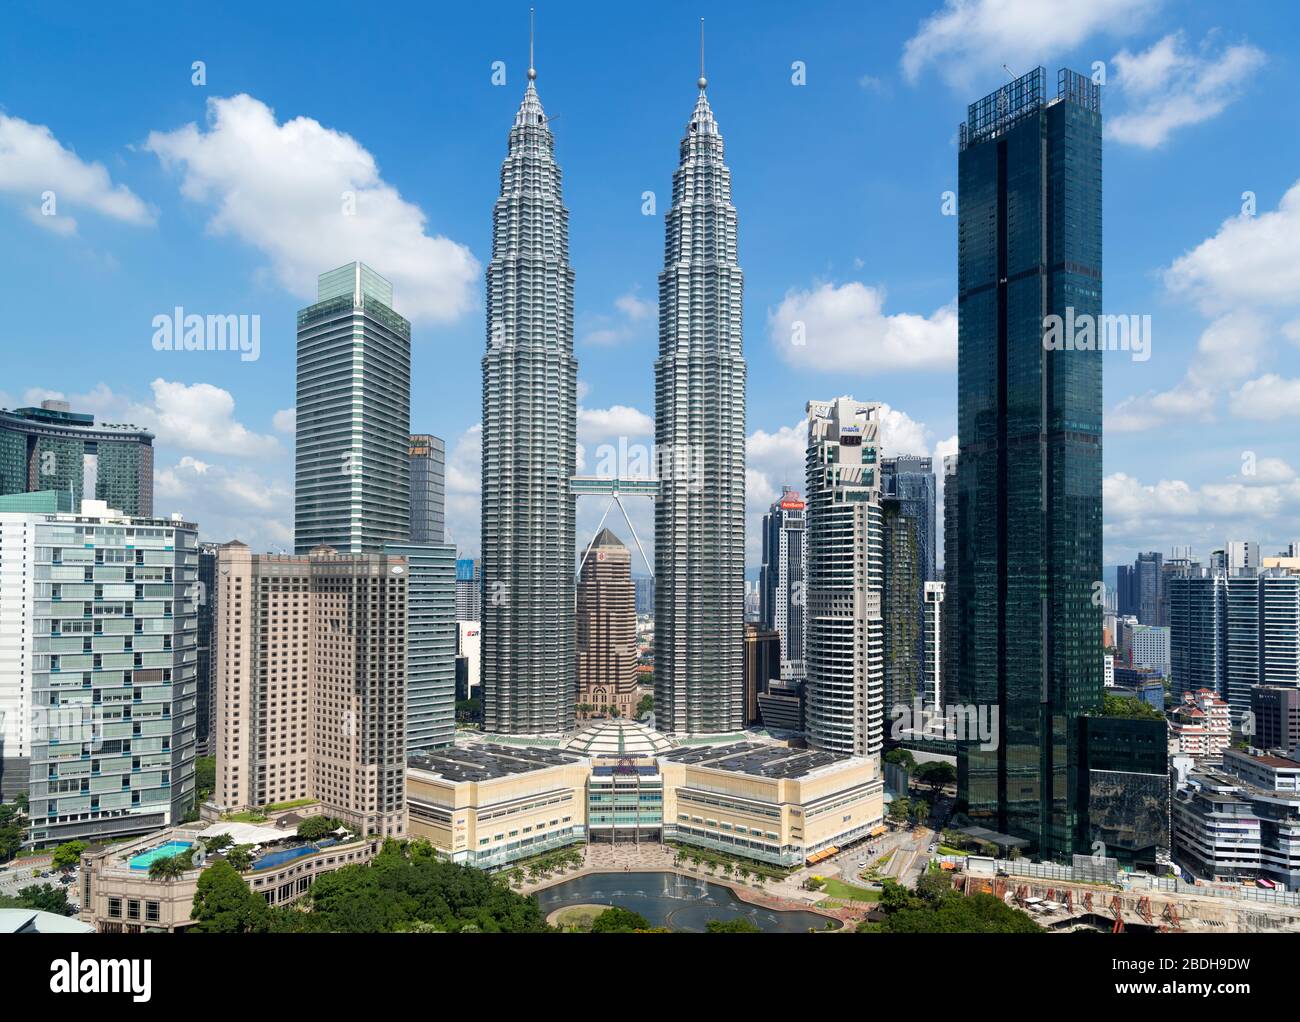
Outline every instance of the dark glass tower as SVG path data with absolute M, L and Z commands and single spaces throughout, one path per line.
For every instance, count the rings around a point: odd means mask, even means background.
M 925 639 L 925 584 L 936 580 L 936 481 L 930 457 L 902 456 L 881 459 L 881 496 L 884 550 L 884 605 L 885 704 L 887 716 L 896 705 L 911 706 L 916 697 L 923 695 L 923 678 L 927 669 Z
M 1080 762 L 1077 717 L 1099 705 L 1102 687 L 1101 606 L 1091 599 L 1102 570 L 1102 356 L 1099 350 L 1050 350 L 1044 342 L 1045 316 L 1099 316 L 1102 306 L 1102 209 L 1100 88 L 1068 69 L 1059 72 L 1055 97 L 1048 98 L 1045 71 L 1040 67 L 971 105 L 960 135 L 958 272 L 959 340 L 958 592 L 959 696 L 962 703 L 999 710 L 995 749 L 982 750 L 973 740 L 959 746 L 959 799 L 975 823 L 1028 840 L 1038 855 L 1060 859 L 1075 851 L 1080 818 L 1078 772 Z

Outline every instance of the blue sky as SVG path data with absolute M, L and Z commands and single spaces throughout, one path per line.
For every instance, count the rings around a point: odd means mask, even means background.
M 843 394 L 886 403 L 886 451 L 941 454 L 956 447 L 955 217 L 943 215 L 943 192 L 956 189 L 956 134 L 967 104 L 1037 64 L 1105 74 L 1105 310 L 1152 317 L 1151 359 L 1105 354 L 1106 563 L 1188 542 L 1202 556 L 1229 538 L 1257 538 L 1269 552 L 1300 535 L 1300 113 L 1300 17 L 1292 5 L 936 0 L 922 4 L 539 4 L 537 83 L 554 131 L 571 221 L 584 458 L 591 468 L 602 444 L 650 443 L 658 276 L 676 149 L 695 99 L 698 17 L 706 17 L 709 96 L 728 146 L 746 281 L 750 521 L 789 483 L 801 486 L 804 403 Z M 43 4 L 9 3 L 0 50 L 0 265 L 7 303 L 0 329 L 0 407 L 58 393 L 111 421 L 137 421 L 157 429 L 157 508 L 198 519 L 206 537 L 275 548 L 292 544 L 294 313 L 311 299 L 314 274 L 358 257 L 394 280 L 397 308 L 415 322 L 412 429 L 443 435 L 450 450 L 448 524 L 465 552 L 476 551 L 482 288 L 499 167 L 527 68 L 527 3 L 430 4 Z M 153 350 L 152 319 L 180 305 L 188 312 L 261 316 L 261 358 Z M 580 534 L 589 535 L 604 507 L 589 497 L 580 505 Z M 637 507 L 633 519 L 649 550 L 650 508 Z M 341 192 L 357 195 L 357 216 L 341 214 Z M 789 343 L 794 320 L 806 324 L 807 344 Z M 505 62 L 505 85 L 493 85 L 493 62 Z M 656 215 L 643 215 L 644 192 L 655 192 Z

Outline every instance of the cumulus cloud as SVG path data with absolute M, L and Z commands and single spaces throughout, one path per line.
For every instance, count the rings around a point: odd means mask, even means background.
M 638 288 L 634 287 L 614 300 L 615 312 L 584 315 L 579 331 L 581 342 L 587 345 L 603 347 L 612 347 L 635 339 L 645 331 L 639 326 L 657 310 L 655 304 L 639 297 Z
M 927 316 L 905 313 L 885 314 L 885 291 L 855 281 L 838 286 L 826 282 L 810 290 L 789 291 L 776 309 L 769 311 L 768 322 L 770 341 L 783 359 L 791 365 L 821 371 L 842 371 L 872 374 L 897 370 L 937 370 L 955 367 L 957 358 L 957 319 L 955 301 Z
M 86 210 L 130 225 L 145 226 L 155 223 L 155 212 L 125 185 L 114 183 L 102 163 L 84 161 L 57 139 L 48 126 L 34 124 L 0 112 L 0 192 L 22 199 L 24 212 L 32 222 L 57 234 L 68 236 L 77 233 L 77 221 L 67 212 Z M 52 192 L 54 216 L 42 211 L 45 192 Z
M 579 443 L 586 444 L 620 438 L 635 439 L 645 437 L 653 437 L 655 430 L 654 418 L 636 408 L 622 405 L 614 405 L 605 409 L 579 407 L 577 424 Z
M 479 264 L 466 246 L 441 235 L 426 232 L 426 214 L 381 177 L 376 159 L 355 139 L 305 116 L 280 123 L 271 107 L 243 93 L 235 97 L 209 99 L 206 128 L 192 123 L 170 132 L 152 131 L 145 146 L 169 169 L 182 174 L 181 193 L 188 199 L 214 208 L 207 230 L 216 235 L 234 237 L 264 253 L 278 282 L 302 301 L 313 299 L 318 273 L 355 260 L 363 260 L 394 284 L 396 309 L 416 323 L 453 321 L 472 308 Z
M 1300 379 L 1289 379 L 1270 373 L 1247 382 L 1231 394 L 1228 405 L 1232 413 L 1239 418 L 1269 421 L 1300 418 Z
M 1076 3 L 1071 0 L 946 0 L 943 7 L 923 21 L 905 45 L 901 63 L 906 78 L 914 83 L 928 66 L 936 65 L 947 82 L 964 90 L 984 74 L 1005 78 L 1001 68 L 1004 62 L 1018 73 L 1047 62 L 1098 35 L 1119 35 L 1140 25 L 1159 4 L 1159 0 L 1093 0 L 1089 3 Z
M 186 455 L 170 466 L 159 466 L 155 472 L 155 509 L 164 514 L 176 512 L 199 525 L 200 535 L 206 540 L 222 542 L 240 538 L 255 550 L 293 550 L 293 490 L 288 478 L 264 475 L 242 467 L 234 468 L 208 462 Z
M 296 430 L 296 408 L 291 408 L 276 411 L 273 416 L 272 421 L 273 428 L 282 433 L 293 434 Z
M 1116 69 L 1114 83 L 1129 106 L 1106 120 L 1106 136 L 1115 141 L 1151 150 L 1164 144 L 1177 129 L 1213 119 L 1241 95 L 1252 74 L 1266 62 L 1266 55 L 1256 47 L 1242 43 L 1214 51 L 1208 36 L 1196 54 L 1186 47 L 1181 33 L 1171 33 L 1137 54 L 1124 49 L 1112 58 Z
M 1216 233 L 1174 261 L 1164 272 L 1164 281 L 1171 293 L 1196 301 L 1207 314 L 1238 306 L 1295 307 L 1300 304 L 1300 180 L 1285 192 L 1276 210 L 1250 215 L 1243 214 L 1226 220 Z

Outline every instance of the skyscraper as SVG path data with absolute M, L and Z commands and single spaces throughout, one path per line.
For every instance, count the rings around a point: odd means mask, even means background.
M 884 736 L 883 531 L 879 473 L 879 404 L 863 404 L 844 397 L 826 402 L 808 402 L 809 429 L 806 462 L 808 515 L 807 676 L 805 687 L 805 719 L 808 744 L 813 747 L 843 755 L 876 755 L 881 751 Z
M 942 630 L 942 704 L 957 703 L 958 679 L 958 604 L 960 556 L 958 550 L 959 529 L 958 524 L 959 498 L 957 488 L 959 458 L 956 453 L 944 457 L 944 559 L 943 578 L 945 589 Z
M 148 517 L 153 514 L 153 434 L 137 426 L 125 424 L 95 424 L 93 415 L 72 412 L 67 401 L 43 400 L 39 408 L 27 407 L 9 411 L 0 410 L 0 495 L 53 490 L 71 494 L 72 507 L 79 508 L 83 497 L 96 499 L 125 515 Z
M 295 502 L 295 549 L 304 554 L 324 544 L 342 553 L 379 552 L 386 543 L 408 542 L 410 527 L 410 324 L 393 310 L 393 286 L 364 263 L 354 262 L 319 275 L 317 302 L 298 313 Z
M 442 544 L 445 536 L 445 445 L 443 439 L 422 433 L 410 436 L 409 456 L 410 460 L 410 542 L 421 544 Z
M 341 554 L 321 546 L 308 555 L 254 554 L 241 542 L 221 545 L 217 563 L 216 628 L 221 638 L 216 647 L 218 721 L 216 805 L 224 811 L 236 811 L 299 798 L 315 798 L 366 836 L 402 838 L 405 827 L 405 702 L 408 571 L 403 558 L 378 554 Z
M 577 587 L 577 612 L 578 702 L 592 708 L 589 712 L 630 717 L 635 713 L 638 658 L 634 590 L 630 576 L 630 551 L 609 529 L 602 529 L 592 541 L 585 554 Z
M 930 457 L 904 456 L 881 459 L 881 502 L 883 514 L 884 598 L 882 611 L 884 623 L 885 693 L 887 712 L 896 706 L 912 706 L 917 696 L 923 695 L 926 674 L 925 588 L 936 576 L 936 486 Z
M 805 537 L 805 501 L 793 487 L 783 487 L 783 493 L 762 519 L 762 563 L 760 569 L 760 628 L 780 634 L 780 677 L 784 680 L 800 680 L 805 676 L 806 590 L 807 556 Z
M 1059 73 L 1054 101 L 1048 98 L 1045 69 L 1037 68 L 971 105 L 959 144 L 958 304 L 959 316 L 959 579 L 959 685 L 962 703 L 999 708 L 997 748 L 982 749 L 972 740 L 959 745 L 959 802 L 976 823 L 1024 839 L 1042 857 L 1070 856 L 1079 837 L 1077 717 L 1100 704 L 1102 684 L 1101 607 L 1093 603 L 1094 584 L 1101 579 L 1102 351 L 1046 344 L 1049 315 L 1076 322 L 1100 315 L 1102 302 L 1102 129 L 1099 85 L 1067 69 Z
M 562 202 L 560 169 L 554 158 L 554 141 L 534 84 L 536 73 L 530 66 L 527 88 L 511 129 L 493 216 L 492 258 L 486 272 L 487 349 L 483 358 L 482 551 L 482 685 L 485 729 L 493 733 L 557 733 L 573 727 L 576 686 L 574 602 L 575 504 L 569 486 L 576 467 L 577 362 L 573 352 L 573 275 L 568 256 L 568 213 Z
M 0 724 L 5 764 L 0 769 L 0 786 L 9 796 L 26 760 L 31 843 L 39 848 L 77 839 L 93 841 L 136 834 L 179 823 L 193 804 L 196 731 L 197 526 L 183 521 L 122 515 L 100 501 L 84 500 L 75 512 L 60 510 L 61 492 L 0 497 L 0 627 L 5 631 L 0 666 Z
M 659 454 L 660 495 L 655 508 L 655 718 L 660 729 L 678 734 L 727 732 L 744 726 L 742 666 L 745 518 L 745 364 L 743 356 L 743 275 L 738 262 L 736 210 L 732 204 L 730 172 L 724 161 L 724 143 L 706 96 L 707 80 L 701 76 L 697 100 L 680 147 L 680 163 L 673 176 L 672 206 L 666 217 L 665 266 L 659 277 L 660 319 L 659 357 L 656 362 L 656 442 Z
M 481 614 L 481 580 L 478 569 L 479 561 L 471 558 L 457 558 L 456 563 L 456 620 L 479 623 Z

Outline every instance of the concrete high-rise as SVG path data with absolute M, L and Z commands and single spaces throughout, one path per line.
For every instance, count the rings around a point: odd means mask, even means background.
M 727 732 L 743 727 L 745 715 L 742 667 L 745 584 L 745 364 L 743 354 L 743 276 L 738 260 L 736 211 L 731 200 L 731 175 L 724 159 L 724 143 L 706 95 L 707 81 L 700 77 L 698 97 L 679 148 L 680 162 L 673 175 L 672 205 L 666 217 L 665 266 L 659 277 L 659 356 L 655 364 L 656 422 L 660 491 L 655 510 L 655 713 L 659 729 L 678 734 Z
M 10 411 L 0 410 L 0 495 L 45 491 L 69 492 L 72 508 L 80 507 L 82 499 L 92 497 L 125 515 L 147 517 L 153 515 L 153 433 L 129 424 L 95 424 L 94 415 L 72 412 L 67 401 L 43 400 L 39 408 L 25 407 Z
M 860 403 L 843 396 L 828 402 L 810 401 L 807 407 L 809 428 L 806 461 L 808 564 L 807 616 L 808 620 L 805 719 L 808 744 L 813 747 L 844 755 L 878 755 L 884 738 L 883 517 L 880 499 L 879 454 L 880 405 Z
M 535 86 L 536 72 L 530 67 L 527 87 L 510 132 L 493 215 L 492 257 L 486 273 L 487 347 L 483 360 L 481 543 L 482 598 L 482 679 L 484 726 L 488 732 L 526 734 L 564 732 L 575 720 L 576 670 L 575 623 L 575 502 L 569 487 L 576 468 L 577 362 L 573 352 L 573 274 L 568 253 L 568 212 L 562 202 L 560 169 L 554 158 L 554 141 Z
M 380 552 L 385 544 L 408 542 L 410 530 L 410 324 L 394 310 L 392 285 L 364 263 L 354 262 L 319 275 L 317 302 L 299 312 L 297 322 L 297 369 L 295 499 L 295 550 L 302 555 L 323 544 L 341 553 Z
M 762 518 L 762 563 L 760 569 L 760 628 L 780 634 L 780 677 L 784 680 L 802 680 L 805 675 L 806 593 L 807 557 L 805 529 L 805 500 L 793 487 L 783 487 L 783 493 Z
M 1049 98 L 1046 71 L 1039 67 L 971 105 L 959 141 L 958 301 L 959 571 L 957 592 L 946 594 L 958 604 L 960 702 L 999 709 L 995 742 L 963 741 L 958 748 L 959 805 L 978 825 L 1028 841 L 1026 850 L 1045 858 L 1069 857 L 1080 841 L 1078 717 L 1100 706 L 1103 683 L 1102 608 L 1092 597 L 1102 574 L 1102 346 L 1054 343 L 1051 324 L 1095 322 L 1102 310 L 1102 125 L 1099 85 L 1067 69 L 1059 72 L 1055 94 Z
M 237 811 L 300 798 L 315 798 L 365 835 L 403 837 L 404 826 L 405 713 L 408 574 L 404 558 L 379 554 L 340 554 L 323 546 L 306 555 L 253 554 L 245 544 L 231 541 L 218 549 L 216 615 L 217 786 L 212 799 L 222 811 Z
M 78 838 L 91 842 L 122 837 L 180 823 L 193 804 L 196 740 L 197 586 L 197 526 L 183 521 L 123 515 L 99 501 L 84 500 L 74 513 L 62 491 L 0 496 L 0 722 L 4 761 L 0 781 L 7 798 L 21 789 L 29 796 L 30 844 L 42 848 Z
M 602 529 L 592 541 L 585 553 L 577 588 L 578 702 L 589 707 L 591 713 L 629 717 L 635 713 L 638 657 L 634 589 L 630 575 L 630 551 L 609 529 Z

